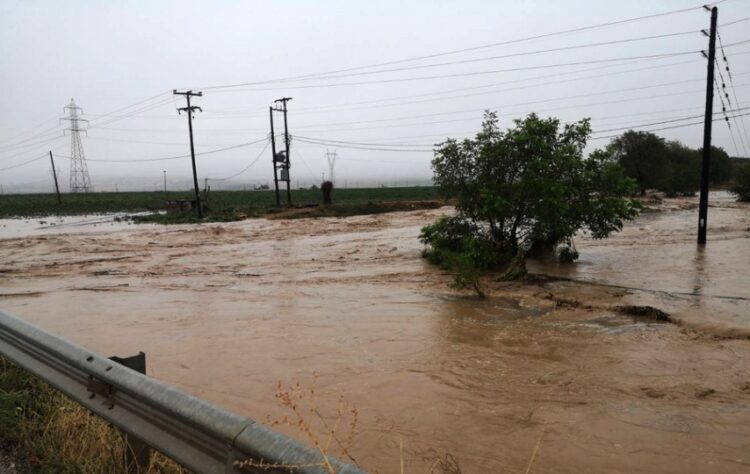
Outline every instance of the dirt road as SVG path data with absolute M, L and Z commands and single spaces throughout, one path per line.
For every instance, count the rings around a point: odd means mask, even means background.
M 358 430 L 350 453 L 367 470 L 398 473 L 401 442 L 406 472 L 427 472 L 449 453 L 465 472 L 675 472 L 750 472 L 750 341 L 746 337 L 750 321 L 750 208 L 720 200 L 709 214 L 709 246 L 700 254 L 693 243 L 696 212 L 689 200 L 675 201 L 672 211 L 646 214 L 612 239 L 600 242 L 577 239 L 582 261 L 574 267 L 536 263 L 530 269 L 583 282 L 549 280 L 532 286 L 492 284 L 491 297 L 483 302 L 449 289 L 450 277 L 420 259 L 419 228 L 449 209 L 335 219 L 253 220 L 221 225 L 152 227 L 93 233 L 82 230 L 0 240 L 0 307 L 105 355 L 128 355 L 145 350 L 151 375 L 259 421 L 289 414 L 275 396 L 277 383 L 311 385 L 317 372 L 316 407 L 330 421 L 336 420 L 339 395 L 358 408 Z M 683 326 L 638 322 L 611 309 L 619 303 L 655 304 L 683 322 Z M 303 440 L 305 435 L 289 427 L 279 428 Z

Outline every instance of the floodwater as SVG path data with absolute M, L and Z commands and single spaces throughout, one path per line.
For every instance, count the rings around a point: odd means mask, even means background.
M 19 218 L 10 218 L 0 219 L 0 239 L 64 233 L 71 232 L 106 232 L 124 229 L 134 224 L 125 218 L 130 215 L 147 214 L 145 213 L 111 213 L 109 214 L 100 214 L 69 216 L 54 216 Z M 138 226 L 142 228 L 143 224 Z
M 218 225 L 151 227 L 92 233 L 69 228 L 57 233 L 0 239 L 0 307 L 102 354 L 123 356 L 146 351 L 150 375 L 258 421 L 290 415 L 275 396 L 277 382 L 315 386 L 315 406 L 328 423 L 335 424 L 339 397 L 358 408 L 357 431 L 349 451 L 362 467 L 383 473 L 398 472 L 403 458 L 406 473 L 440 472 L 438 460 L 455 457 L 463 472 L 557 473 L 562 472 L 750 472 L 750 340 L 744 335 L 750 315 L 748 270 L 750 262 L 750 208 L 713 195 L 709 218 L 709 245 L 700 253 L 693 244 L 697 214 L 693 200 L 671 200 L 627 226 L 623 232 L 606 241 L 576 240 L 582 262 L 566 266 L 540 262 L 529 264 L 532 271 L 562 277 L 528 285 L 489 283 L 491 296 L 483 302 L 449 288 L 450 277 L 420 259 L 419 229 L 451 209 L 406 212 L 336 219 L 254 220 Z M 682 325 L 647 323 L 616 313 L 617 304 L 651 304 L 673 315 Z M 305 434 L 281 425 L 282 430 L 306 442 Z

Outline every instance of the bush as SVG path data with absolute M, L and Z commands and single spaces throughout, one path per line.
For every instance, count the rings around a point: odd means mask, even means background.
M 570 263 L 575 262 L 579 258 L 579 254 L 573 245 L 572 241 L 568 241 L 558 249 L 558 259 L 560 263 Z
M 557 119 L 540 119 L 534 113 L 522 120 L 516 120 L 513 128 L 501 133 L 498 127 L 496 114 L 487 111 L 481 130 L 473 140 L 448 140 L 439 147 L 432 162 L 435 183 L 441 196 L 456 201 L 457 216 L 441 219 L 422 230 L 421 241 L 429 246 L 423 254 L 429 261 L 446 267 L 457 261 L 455 254 L 462 255 L 461 265 L 471 264 L 478 270 L 507 266 L 504 278 L 516 278 L 525 275 L 525 258 L 531 249 L 553 248 L 560 242 L 567 241 L 579 230 L 589 231 L 594 238 L 603 238 L 622 227 L 623 221 L 634 217 L 638 211 L 638 204 L 625 197 L 634 191 L 634 182 L 625 176 L 620 166 L 602 153 L 596 153 L 587 159 L 582 158 L 590 128 L 588 120 L 561 127 Z
M 734 183 L 729 190 L 737 196 L 738 201 L 750 202 L 750 164 L 746 164 L 743 166 L 737 166 L 734 175 Z

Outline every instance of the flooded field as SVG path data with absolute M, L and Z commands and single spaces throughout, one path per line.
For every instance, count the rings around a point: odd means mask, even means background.
M 696 200 L 675 200 L 659 205 L 660 212 L 648 212 L 607 241 L 576 240 L 582 261 L 574 266 L 532 261 L 530 271 L 549 276 L 529 285 L 490 283 L 490 297 L 482 302 L 448 288 L 451 277 L 420 259 L 419 229 L 450 208 L 338 219 L 252 220 L 218 225 L 123 228 L 92 232 L 84 228 L 60 228 L 54 233 L 15 235 L 0 241 L 0 308 L 105 355 L 128 355 L 146 351 L 150 375 L 259 421 L 288 414 L 275 397 L 277 382 L 316 386 L 316 405 L 324 416 L 335 419 L 339 395 L 358 408 L 359 416 L 351 454 L 363 468 L 383 473 L 398 472 L 402 456 L 406 472 L 430 472 L 449 453 L 465 472 L 592 472 L 738 472 L 750 470 L 750 209 L 714 194 L 709 215 L 709 244 L 702 252 L 695 248 Z M 620 304 L 651 304 L 670 314 L 680 325 L 637 321 L 614 310 Z M 290 428 L 279 428 L 302 440 L 305 435 Z

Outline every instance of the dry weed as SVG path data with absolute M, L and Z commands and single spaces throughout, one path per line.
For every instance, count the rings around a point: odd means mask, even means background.
M 315 372 L 312 384 L 306 388 L 298 382 L 289 387 L 285 387 L 280 380 L 277 384 L 276 399 L 289 413 L 278 420 L 268 416 L 266 422 L 269 427 L 284 426 L 293 428 L 301 433 L 306 439 L 321 455 L 322 461 L 312 465 L 289 465 L 249 459 L 235 463 L 238 468 L 271 469 L 285 469 L 291 471 L 304 467 L 321 467 L 331 474 L 335 474 L 336 470 L 330 461 L 330 456 L 336 456 L 351 462 L 358 467 L 360 466 L 350 451 L 356 431 L 359 413 L 356 407 L 345 402 L 343 395 L 339 396 L 334 417 L 327 417 L 321 414 L 316 402 L 316 387 L 319 375 Z

